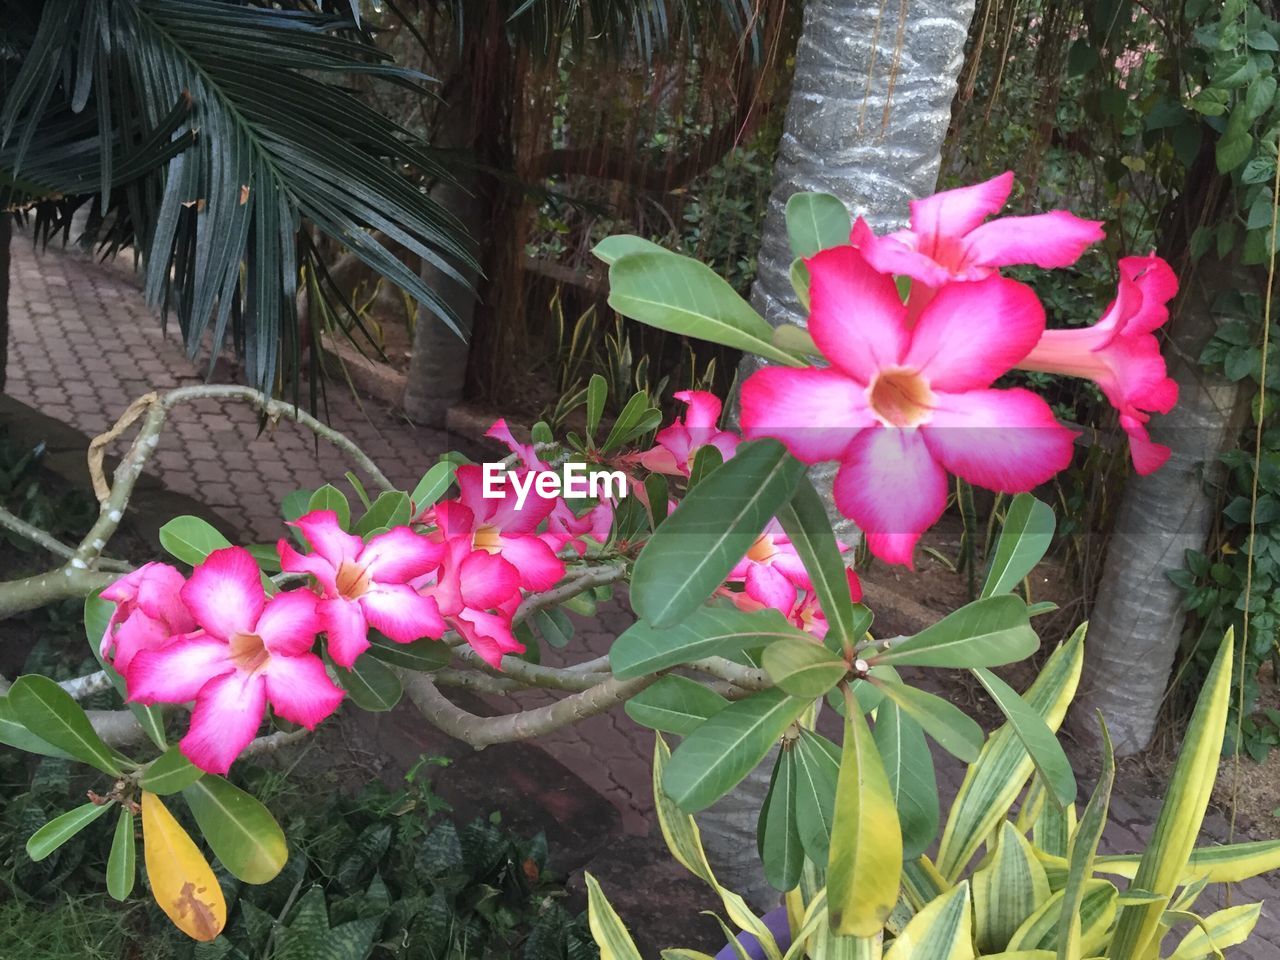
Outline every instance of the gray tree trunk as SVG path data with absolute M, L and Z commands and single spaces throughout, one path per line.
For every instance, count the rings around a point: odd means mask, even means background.
M 1097 743 L 1099 736 L 1095 710 L 1103 713 L 1118 755 L 1129 755 L 1143 750 L 1151 740 L 1185 623 L 1181 591 L 1166 577 L 1166 571 L 1184 566 L 1185 549 L 1203 550 L 1213 520 L 1215 501 L 1209 490 L 1221 468 L 1218 458 L 1236 442 L 1245 410 L 1239 385 L 1209 375 L 1196 361 L 1218 325 L 1211 305 L 1222 290 L 1257 287 L 1247 271 L 1204 259 L 1193 273 L 1170 323 L 1170 345 L 1165 350 L 1171 376 L 1179 383 L 1180 399 L 1170 414 L 1153 420 L 1152 437 L 1173 449 L 1167 465 L 1147 477 L 1131 476 L 1127 482 L 1105 560 L 1103 576 L 1090 618 L 1083 680 L 1072 709 L 1072 729 L 1084 740 Z
M 855 216 L 862 215 L 877 229 L 893 229 L 907 222 L 909 201 L 934 191 L 974 4 L 972 0 L 916 0 L 902 5 L 872 0 L 808 0 L 797 51 L 795 74 L 759 256 L 759 270 L 752 294 L 752 305 L 773 324 L 805 324 L 804 314 L 792 291 L 788 273 L 792 259 L 785 224 L 785 202 L 798 191 L 824 191 L 842 198 Z M 775 905 L 779 895 L 764 881 L 754 841 L 756 820 L 768 787 L 769 767 L 767 761 L 736 790 L 698 817 L 709 854 L 723 881 L 758 908 Z M 837 527 L 849 539 L 857 534 L 842 517 Z M 832 469 L 814 477 L 829 492 Z M 743 376 L 755 369 L 759 361 L 749 356 L 743 364 Z
M 0 393 L 4 390 L 6 383 L 9 334 L 9 305 L 11 262 L 11 248 L 13 217 L 7 212 L 0 209 Z

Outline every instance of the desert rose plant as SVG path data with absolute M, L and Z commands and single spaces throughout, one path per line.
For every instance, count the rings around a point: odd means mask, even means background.
M 1122 261 L 1116 300 L 1088 331 L 1046 332 L 1044 311 L 1031 289 L 998 273 L 1006 264 L 1069 265 L 1101 231 L 1068 213 L 994 219 L 1012 187 L 1008 176 L 915 203 L 911 229 L 878 239 L 832 196 L 800 194 L 788 206 L 797 296 L 811 308 L 808 329 L 772 328 L 707 267 L 633 237 L 610 237 L 596 251 L 610 266 L 611 304 L 627 317 L 753 352 L 773 362 L 743 384 L 740 435 L 721 426 L 721 399 L 695 390 L 678 394 L 684 410 L 666 427 L 652 397 L 637 393 L 605 430 L 603 377 L 586 388 L 585 434 L 556 438 L 540 423 L 527 443 L 500 420 L 489 434 L 509 449 L 499 490 L 488 491 L 487 468 L 446 453 L 412 490 L 398 490 L 354 443 L 308 415 L 243 387 L 195 386 L 142 397 L 89 450 L 101 515 L 79 546 L 64 545 L 8 516 L 3 523 L 66 559 L 55 571 L 0 587 L 0 613 L 11 614 L 65 597 L 86 597 L 86 633 L 103 671 L 61 685 L 41 676 L 18 677 L 0 702 L 0 741 L 26 750 L 78 759 L 102 772 L 109 784 L 32 836 L 28 851 L 41 858 L 102 815 L 118 810 L 108 892 L 123 899 L 135 885 L 135 816 L 141 815 L 144 856 L 153 895 L 178 927 L 201 941 L 217 938 L 228 911 L 202 851 L 167 809 L 180 792 L 211 852 L 242 882 L 266 883 L 286 862 L 286 837 L 265 806 L 224 778 L 238 760 L 301 739 L 343 705 L 386 711 L 405 698 L 427 721 L 472 746 L 530 738 L 622 704 L 636 721 L 683 740 L 656 768 L 666 827 L 723 797 L 780 745 L 758 836 L 765 873 L 777 890 L 796 896 L 833 936 L 877 938 L 939 830 L 939 805 L 928 738 L 969 764 L 995 750 L 975 721 L 928 689 L 928 669 L 970 669 L 1008 720 L 1006 730 L 1035 770 L 1044 804 L 1068 810 L 1077 792 L 1071 767 L 1052 732 L 1061 716 L 991 672 L 1038 649 L 1031 608 L 1015 591 L 1051 544 L 1054 514 L 1028 492 L 1068 465 L 1074 438 L 1033 391 L 992 386 L 1014 368 L 1092 377 L 1118 407 L 1140 470 L 1154 469 L 1168 453 L 1145 438 L 1144 419 L 1174 401 L 1154 337 L 1176 284 L 1156 257 Z M 269 419 L 293 418 L 350 456 L 349 497 L 332 484 L 286 497 L 278 543 L 235 546 L 198 518 L 174 518 L 160 534 L 176 565 L 157 562 L 129 571 L 102 555 L 173 407 L 204 397 L 245 400 Z M 873 637 L 871 611 L 804 465 L 838 461 L 834 499 L 884 561 L 910 565 L 920 536 L 944 511 L 952 475 L 1012 497 L 980 596 L 912 637 Z M 538 644 L 571 645 L 570 611 L 589 614 L 622 582 L 638 619 L 604 656 L 553 668 L 539 663 Z M 444 693 L 452 686 L 496 696 L 536 686 L 558 694 L 553 703 L 488 718 L 468 713 Z M 533 479 L 582 467 L 619 472 L 623 488 L 590 496 L 549 494 Z M 739 897 L 723 893 L 729 919 L 767 945 L 770 934 Z M 111 686 L 126 709 L 86 714 L 75 699 Z M 111 483 L 101 470 L 105 446 L 138 425 Z M 824 704 L 844 717 L 842 744 L 819 735 L 813 721 Z M 984 843 L 1005 813 L 988 799 L 966 804 L 990 819 L 965 842 Z

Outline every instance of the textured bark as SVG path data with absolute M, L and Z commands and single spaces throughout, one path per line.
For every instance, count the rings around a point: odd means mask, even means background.
M 1223 289 L 1257 287 L 1247 271 L 1205 261 L 1188 282 L 1171 325 L 1171 343 L 1165 350 L 1171 376 L 1179 382 L 1179 402 L 1170 414 L 1153 420 L 1151 434 L 1174 450 L 1168 463 L 1152 475 L 1128 479 L 1109 545 L 1098 595 L 1090 619 L 1084 676 L 1072 710 L 1072 727 L 1083 740 L 1098 741 L 1097 710 L 1103 712 L 1117 755 L 1129 755 L 1143 750 L 1151 740 L 1185 623 L 1181 591 L 1168 578 L 1165 571 L 1182 567 L 1186 549 L 1203 549 L 1215 515 L 1215 500 L 1210 492 L 1220 468 L 1219 457 L 1234 445 L 1245 409 L 1239 385 L 1209 375 L 1196 361 L 1218 324 L 1210 306 Z
M 12 217 L 6 212 L 0 210 L 0 393 L 4 390 L 6 383 L 9 331 L 9 303 L 11 260 L 10 248 L 12 237 Z
M 973 7 L 973 0 L 901 0 L 811 0 L 806 4 L 803 30 L 797 50 L 795 74 L 759 256 L 759 271 L 752 295 L 753 306 L 773 324 L 806 322 L 789 280 L 791 255 L 785 224 L 785 203 L 795 191 L 824 191 L 842 198 L 855 216 L 862 215 L 877 229 L 895 228 L 906 222 L 909 200 L 934 191 Z M 764 881 L 754 842 L 756 820 L 768 786 L 769 768 L 766 762 L 736 790 L 699 817 L 710 856 L 725 882 L 758 908 L 775 904 L 779 895 Z M 841 517 L 836 526 L 850 541 L 857 532 Z M 829 491 L 833 467 L 814 476 Z M 749 357 L 743 363 L 743 376 L 756 368 L 758 359 Z

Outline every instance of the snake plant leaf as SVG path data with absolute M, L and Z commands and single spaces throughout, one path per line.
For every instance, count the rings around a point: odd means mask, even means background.
M 977 761 L 969 766 L 945 823 L 936 862 L 939 872 L 949 881 L 954 881 L 979 847 L 1004 818 L 1034 771 L 1034 765 L 1021 742 L 1007 723 L 988 738 Z M 1075 693 L 1083 665 L 1083 644 L 1085 629 L 1083 625 L 1048 658 L 1036 680 L 1022 697 L 1044 720 L 1051 731 L 1057 730 Z
M 1071 764 L 1056 737 L 1037 713 L 1029 707 L 1019 694 L 993 672 L 985 668 L 974 668 L 972 672 L 986 690 L 1005 716 L 1009 725 L 1031 758 L 1041 782 L 1050 786 L 1049 795 L 1060 808 L 1074 801 L 1077 787 Z
M 904 857 L 912 861 L 926 851 L 936 837 L 940 814 L 936 777 L 933 760 L 922 728 L 893 701 L 880 707 L 877 713 L 873 736 L 884 765 L 902 829 Z
M 1086 881 L 1078 915 L 1080 927 L 1079 948 L 1083 957 L 1095 957 L 1107 943 L 1118 908 L 1118 891 L 1109 881 L 1095 878 Z M 1060 891 L 1051 895 L 1018 929 L 1010 939 L 1007 950 L 1057 950 L 1062 917 L 1065 891 Z
M 1198 697 L 1153 833 L 1133 879 L 1133 886 L 1171 898 L 1184 875 L 1207 808 L 1218 767 L 1230 701 L 1234 635 L 1229 628 Z M 1157 904 L 1129 904 L 1122 908 L 1113 940 L 1113 956 L 1121 957 L 1141 955 L 1160 933 L 1162 908 Z
M 1002 823 L 993 858 L 987 865 L 974 872 L 970 881 L 972 890 L 975 944 L 983 955 L 1003 950 L 1015 932 L 1051 895 L 1048 879 L 1029 842 L 1007 820 Z
M 1204 958 L 1220 956 L 1222 949 L 1243 943 L 1251 934 L 1259 919 L 1262 907 L 1261 903 L 1235 905 L 1218 911 L 1204 918 L 1199 925 L 1188 932 L 1167 960 L 1204 960 Z
M 946 894 L 931 903 L 913 917 L 885 955 L 885 960 L 972 960 L 974 956 L 969 884 L 963 881 Z
M 836 791 L 835 809 L 841 813 L 833 823 L 827 867 L 828 906 L 832 931 L 843 936 L 872 937 L 883 928 L 898 900 L 902 862 L 902 836 L 893 797 L 881 759 L 862 713 L 850 701 L 846 706 L 842 755 Z
M 1211 883 L 1236 883 L 1249 878 L 1280 869 L 1280 840 L 1264 840 L 1195 848 L 1190 855 L 1181 883 L 1187 883 L 1197 877 L 1203 877 Z M 1141 858 L 1136 855 L 1113 855 L 1099 857 L 1096 862 L 1096 871 L 1133 880 Z
M 1082 906 L 1087 881 L 1093 877 L 1097 848 L 1106 824 L 1111 794 L 1115 779 L 1115 759 L 1109 732 L 1100 718 L 1103 747 L 1103 770 L 1071 840 L 1067 881 L 1064 890 L 1057 945 L 1057 960 L 1082 960 L 1085 956 L 1083 943 Z
M 588 893 L 588 919 L 593 938 L 600 949 L 601 960 L 644 960 L 621 919 L 611 905 L 594 877 L 589 872 L 584 875 Z
M 998 666 L 1024 659 L 1038 649 L 1040 640 L 1030 625 L 1026 604 L 1018 596 L 1002 595 L 977 600 L 958 609 L 924 630 L 866 658 L 872 663 L 951 668 L 966 668 Z

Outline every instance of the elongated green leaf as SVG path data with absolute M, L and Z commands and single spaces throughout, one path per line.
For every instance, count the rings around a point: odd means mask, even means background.
M 1042 781 L 1051 787 L 1050 796 L 1060 807 L 1075 801 L 1077 787 L 1071 764 L 1056 737 L 1039 714 L 1034 711 L 1017 693 L 995 674 L 984 668 L 975 668 L 972 674 L 979 680 L 1005 716 L 1010 726 L 1027 751 Z
M 1170 898 L 1184 875 L 1196 839 L 1199 834 L 1216 776 L 1230 700 L 1234 634 L 1228 630 L 1199 695 L 1151 838 L 1131 885 Z M 1157 904 L 1127 904 L 1121 910 L 1112 945 L 1113 955 L 1120 957 L 1141 955 L 1160 929 L 1162 908 Z
M 230 542 L 209 523 L 200 518 L 192 516 L 181 516 L 171 520 L 162 526 L 159 532 L 160 543 L 168 553 L 188 565 L 195 566 L 203 562 L 211 552 L 231 546 Z
M 600 423 L 608 393 L 608 384 L 605 378 L 599 374 L 592 374 L 587 390 L 587 414 L 586 429 L 589 437 L 593 437 Z
M 1187 883 L 1195 877 L 1206 877 L 1210 883 L 1236 883 L 1254 876 L 1280 869 L 1280 840 L 1265 840 L 1194 848 L 1190 856 L 1182 882 Z M 1140 860 L 1138 855 L 1112 855 L 1099 857 L 1096 862 L 1097 871 L 1131 879 L 1135 876 Z
M 871 662 L 884 664 L 963 668 L 1001 665 L 1023 659 L 1038 649 L 1039 639 L 1030 626 L 1025 603 L 1018 597 L 1002 595 L 976 601 L 960 608 L 919 633 L 893 645 L 887 650 L 868 657 Z
M 663 787 L 682 810 L 692 814 L 705 808 L 730 790 L 755 767 L 788 728 L 809 705 L 808 701 L 790 697 L 780 690 L 770 689 L 733 703 L 713 716 L 700 726 L 674 751 L 663 781 Z
M 612 262 L 609 271 L 610 293 L 608 306 L 624 316 L 663 330 L 721 344 L 791 366 L 803 365 L 796 357 L 772 345 L 772 328 L 722 278 L 701 262 L 663 250 L 627 253 Z
M 692 489 L 703 479 L 723 464 L 723 455 L 718 448 L 710 444 L 705 444 L 696 450 L 693 456 L 687 488 Z
M 926 691 L 890 680 L 876 680 L 876 685 L 905 713 L 914 719 L 924 731 L 950 753 L 965 762 L 973 762 L 978 758 L 983 742 L 983 734 L 979 725 L 966 714 L 948 701 Z
M 840 748 L 822 736 L 806 729 L 801 729 L 793 750 L 797 767 L 797 824 L 801 844 L 808 858 L 816 864 L 826 863 L 829 855 L 831 834 L 834 817 L 836 788 L 840 767 Z
M 28 675 L 17 678 L 6 697 L 15 719 L 29 730 L 40 730 L 39 738 L 112 776 L 121 777 L 122 771 L 113 753 L 96 733 L 83 709 L 54 680 L 38 675 Z
M 1010 505 L 990 563 L 981 595 L 984 598 L 1012 591 L 1031 571 L 1047 551 L 1052 541 L 1056 521 L 1053 509 L 1026 492 L 1015 496 Z
M 403 695 L 403 687 L 395 672 L 379 659 L 366 653 L 358 657 L 352 669 L 331 665 L 338 683 L 348 694 L 353 702 L 362 709 L 373 712 L 385 712 L 394 708 Z
M 622 257 L 634 253 L 669 253 L 666 249 L 653 242 L 634 235 L 614 235 L 601 240 L 593 249 L 591 253 L 609 266 Z
M 1086 880 L 1078 916 L 1080 931 L 1079 945 L 1084 957 L 1097 956 L 1107 942 L 1110 928 L 1115 920 L 1119 893 L 1110 882 L 1096 878 Z M 1065 890 L 1053 894 L 1019 928 L 1011 938 L 1008 947 L 1008 951 L 1047 950 L 1057 951 L 1058 932 L 1063 910 Z
M 980 846 L 1006 815 L 1034 771 L 1034 765 L 1010 725 L 1006 723 L 989 737 L 977 762 L 969 767 L 946 820 L 937 858 L 937 870 L 952 883 Z M 1085 628 L 1083 624 L 1049 658 L 1024 697 L 1028 705 L 1044 719 L 1050 730 L 1057 730 L 1073 697 L 1081 674 Z
M 326 484 L 313 492 L 308 505 L 308 511 L 329 510 L 336 514 L 339 525 L 345 530 L 349 530 L 351 517 L 349 504 L 345 495 L 336 487 L 330 484 Z
M 833 649 L 856 645 L 862 640 L 871 623 L 869 610 L 853 603 L 850 593 L 848 574 L 821 498 L 807 477 L 802 476 L 798 481 L 791 499 L 776 515 L 810 577 L 829 626 L 825 642 Z
M 794 744 L 784 744 L 774 767 L 769 790 L 761 809 L 757 831 L 759 850 L 767 881 L 775 888 L 784 892 L 792 889 L 798 885 L 804 861 L 796 820 L 797 772 Z
M 624 710 L 633 720 L 649 728 L 682 736 L 688 736 L 708 719 L 728 706 L 729 701 L 700 683 L 687 677 L 669 675 L 662 678 L 625 703 Z
M 850 215 L 843 201 L 830 194 L 815 192 L 797 192 L 788 199 L 785 210 L 786 226 L 792 252 L 796 257 L 807 258 L 824 249 L 849 244 L 852 225 Z
M 449 461 L 443 461 L 431 467 L 424 475 L 410 495 L 414 515 L 417 516 L 437 502 L 447 490 L 453 481 L 456 465 Z
M 975 955 L 973 951 L 969 885 L 963 881 L 942 897 L 928 905 L 911 919 L 885 955 L 885 960 L 971 960 Z
M 134 821 L 134 815 L 129 809 L 121 807 L 108 860 L 106 881 L 109 894 L 118 901 L 126 900 L 132 891 L 136 880 L 136 845 Z
M 203 776 L 203 771 L 193 765 L 176 744 L 151 763 L 140 779 L 140 785 L 146 790 L 159 795 L 167 795 L 179 792 Z
M 399 491 L 388 491 L 380 494 L 364 515 L 356 524 L 353 532 L 361 536 L 367 536 L 380 528 L 391 528 L 409 523 L 411 509 L 409 496 Z
M 672 627 L 687 617 L 722 583 L 737 561 L 746 554 L 773 515 L 791 497 L 804 466 L 788 454 L 782 445 L 770 439 L 743 443 L 735 456 L 695 487 L 645 546 L 635 564 L 631 590 L 631 602 L 639 615 L 656 627 Z
M 0 743 L 31 753 L 40 755 L 70 759 L 77 759 L 74 755 L 50 744 L 31 732 L 18 721 L 7 697 L 0 697 Z
M 887 776 L 866 721 L 854 702 L 846 705 L 842 756 L 836 791 L 835 809 L 840 812 L 833 825 L 827 869 L 828 907 L 832 932 L 845 936 L 872 937 L 882 929 L 898 899 L 903 858 L 902 837 Z
M 781 638 L 765 648 L 761 664 L 780 689 L 793 696 L 814 699 L 824 695 L 846 676 L 850 668 L 843 659 L 811 639 Z
M 1110 799 L 1115 779 L 1115 759 L 1111 741 L 1106 725 L 1101 723 L 1103 747 L 1103 770 L 1071 840 L 1067 881 L 1064 889 L 1057 936 L 1057 960 L 1081 960 L 1085 957 L 1081 917 L 1086 883 L 1092 879 L 1097 848 L 1106 825 Z
M 882 760 L 901 826 L 905 860 L 913 860 L 925 852 L 935 839 L 939 824 L 940 812 L 936 776 L 932 757 L 921 726 L 893 701 L 881 706 L 877 711 L 873 737 Z
M 49 821 L 32 834 L 26 844 L 27 855 L 34 861 L 42 861 L 87 826 L 110 810 L 111 804 L 89 802 L 60 815 Z
M 584 876 L 588 892 L 588 919 L 593 938 L 600 949 L 601 960 L 643 960 L 628 931 L 612 906 L 608 901 L 595 878 L 588 872 Z
M 285 865 L 289 853 L 283 832 L 268 809 L 256 799 L 218 776 L 208 774 L 184 789 L 182 793 L 202 833 L 215 855 L 230 872 L 244 882 L 260 884 L 272 880 Z
M 1248 939 L 1257 923 L 1263 904 L 1253 903 L 1229 907 L 1215 912 L 1204 918 L 1201 925 L 1187 933 L 1170 956 L 1168 960 L 1198 960 L 1219 954 L 1223 949 L 1243 943 Z
M 425 639 L 408 644 L 400 644 L 371 629 L 369 634 L 370 648 L 366 652 L 368 656 L 391 665 L 424 672 L 429 672 L 440 668 L 448 664 L 451 658 L 450 648 L 444 643 L 437 640 Z
M 1050 895 L 1050 886 L 1044 870 L 1027 840 L 1007 820 L 1002 823 L 993 858 L 989 863 L 974 873 L 971 879 L 976 945 L 983 955 L 1002 951 L 1017 930 Z
M 770 609 L 746 612 L 731 606 L 708 606 L 699 609 L 687 618 L 670 628 L 658 629 L 643 620 L 635 623 L 613 642 L 609 655 L 612 674 L 619 679 L 630 679 L 709 656 L 733 656 L 743 651 L 764 647 L 778 639 L 799 639 L 807 643 L 807 635 L 793 627 L 780 612 Z
M 115 689 L 151 740 L 162 750 L 168 747 L 165 734 L 163 709 L 158 705 L 147 705 L 127 701 L 128 691 L 124 678 L 102 657 L 102 641 L 115 604 L 96 595 L 91 595 L 85 599 L 84 620 L 87 640 L 91 651 Z

